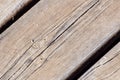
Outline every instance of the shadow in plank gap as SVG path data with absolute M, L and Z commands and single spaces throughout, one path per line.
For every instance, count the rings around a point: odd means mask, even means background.
M 83 66 L 79 65 L 81 66 L 76 70 L 75 69 L 75 73 L 74 71 L 66 80 L 76 80 L 80 77 L 89 69 L 100 59 L 109 51 L 117 44 L 120 42 L 120 30 L 108 41 L 99 49 L 90 57 L 81 65 Z
M 28 1 L 29 2 L 25 5 L 23 5 L 23 7 L 18 10 L 15 14 L 11 14 L 14 15 L 10 17 L 12 18 L 9 18 L 6 22 L 5 20 L 4 25 L 3 23 L 0 27 L 0 34 L 3 32 L 16 21 L 23 15 L 31 8 L 38 2 L 41 0 L 32 0 Z M 9 14 L 9 16 L 10 16 L 10 15 Z

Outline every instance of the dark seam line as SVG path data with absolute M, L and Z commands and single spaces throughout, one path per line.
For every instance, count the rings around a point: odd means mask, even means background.
M 69 28 L 67 28 L 59 35 L 53 40 L 52 40 L 48 46 L 37 56 L 33 59 L 31 63 L 27 66 L 28 68 L 32 63 L 33 61 L 46 51 L 61 35 L 62 37 L 62 33 L 63 34 L 72 26 L 83 16 L 93 7 L 100 1 L 98 0 L 92 5 L 91 6 L 90 8 L 89 8 L 81 15 L 72 23 L 67 27 Z M 27 69 L 26 67 L 25 70 L 24 71 Z M 22 73 L 23 73 L 23 72 L 22 71 Z
M 118 43 L 120 42 L 120 30 L 109 40 L 99 49 L 89 58 L 81 65 L 80 66 L 80 67 L 75 70 L 68 78 L 65 79 L 67 80 L 77 80 L 78 79 L 87 71 L 100 59 L 108 52 Z
M 41 0 L 30 0 L 32 1 L 28 2 L 28 4 L 24 5 L 18 12 L 5 23 L 1 26 L 0 31 L 0 35 L 2 33 L 14 23 L 22 16 L 36 4 Z M 14 20 L 13 18 L 14 16 Z
M 83 16 L 94 6 L 96 5 L 94 4 L 96 4 L 100 1 L 99 0 L 95 3 L 81 15 L 72 23 L 71 22 L 70 26 L 67 27 L 69 28 L 67 28 L 58 36 L 52 41 L 51 42 L 39 55 L 35 57 L 31 63 L 26 67 L 29 67 L 32 63 L 33 61 L 46 51 L 57 39 L 61 36 L 63 35 L 61 34 L 63 34 L 72 26 Z M 24 70 L 25 71 L 27 68 Z M 23 72 L 22 71 L 22 73 L 23 73 Z
M 96 2 L 92 5 L 90 5 L 92 6 L 88 9 L 81 15 L 72 23 L 71 22 L 70 26 L 67 27 L 69 28 L 67 28 L 58 36 L 52 41 L 51 42 L 39 55 L 35 57 L 32 61 L 27 67 L 29 67 L 33 61 L 43 53 L 47 50 L 45 49 L 48 49 L 60 36 L 63 36 L 61 35 L 65 32 L 72 26 L 83 16 L 93 7 L 100 1 L 98 0 L 96 1 L 98 2 Z M 25 71 L 27 69 L 26 67 Z M 1 79 L 3 76 L 0 78 Z M 13 75 L 12 74 L 12 76 L 13 76 Z

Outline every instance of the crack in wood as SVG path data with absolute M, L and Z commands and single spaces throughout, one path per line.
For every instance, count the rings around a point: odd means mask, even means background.
M 120 54 L 120 51 L 116 53 L 119 53 L 119 54 L 117 54 L 110 59 L 108 60 L 104 63 L 102 64 L 104 65 L 108 63 L 118 56 L 120 55 Z
M 30 60 L 29 64 L 28 62 L 26 68 L 24 68 L 24 70 L 19 74 L 21 75 L 32 63 L 33 62 L 40 56 L 42 55 L 40 54 L 42 54 L 53 44 L 57 41 L 59 37 L 60 37 L 72 26 L 83 16 L 95 5 L 100 1 L 98 0 L 93 4 L 92 4 L 90 8 L 86 10 L 83 14 L 78 17 L 70 24 L 62 31 L 60 30 L 62 29 L 58 30 L 57 34 L 52 38 L 52 39 L 45 49 L 42 49 L 44 50 L 35 57 L 36 58 L 30 59 Z M 13 78 L 11 77 L 14 76 L 14 74 L 16 74 L 22 67 L 26 62 L 24 62 L 24 63 L 12 76 L 11 75 L 9 79 Z M 43 57 L 42 61 L 43 61 L 41 65 L 41 66 L 45 63 L 46 63 L 47 58 L 44 59 Z M 29 49 L 33 47 L 33 45 L 26 51 L 25 52 L 26 54 L 28 50 L 31 50 Z M 36 43 L 33 39 L 32 41 L 34 45 Z M 19 77 L 18 75 L 16 79 Z M 63 25 L 63 27 L 64 27 L 64 26 Z M 23 55 L 24 57 L 24 54 Z M 21 59 L 21 58 L 20 57 L 20 59 Z M 19 60 L 18 59 L 18 61 L 19 61 Z M 13 66 L 12 65 L 12 67 L 13 67 Z M 5 74 L 4 73 L 4 75 L 5 75 Z M 2 77 L 3 77 L 3 76 L 2 75 Z

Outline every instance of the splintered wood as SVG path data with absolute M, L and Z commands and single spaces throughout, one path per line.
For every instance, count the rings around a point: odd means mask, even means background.
M 120 31 L 120 8 L 119 3 L 120 5 L 120 0 L 66 0 L 41 0 L 10 27 L 0 35 L 0 80 L 55 80 L 63 80 L 70 76 L 75 70 L 79 67 L 101 47 L 119 31 Z

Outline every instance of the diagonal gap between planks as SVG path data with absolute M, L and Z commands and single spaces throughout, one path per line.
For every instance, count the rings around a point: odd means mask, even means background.
M 60 33 L 59 35 L 55 36 L 56 37 L 52 39 L 52 40 L 48 45 L 39 55 L 34 58 L 31 62 L 25 69 L 31 65 L 34 60 L 47 50 L 49 47 L 50 46 L 63 34 L 73 25 L 83 16 L 91 9 L 93 8 L 91 7 L 94 7 L 98 2 L 99 4 L 99 0 L 96 0 L 95 3 L 91 4 L 93 5 L 89 5 L 91 6 L 87 9 L 79 16 L 71 23 L 61 32 Z M 6 75 L 6 74 L 9 70 L 4 74 L 3 75 L 0 79 L 2 79 L 3 76 Z M 18 69 L 13 75 L 18 71 L 20 70 Z M 33 45 L 35 43 L 33 40 Z M 8 79 L 11 79 L 12 75 L 11 77 Z M 91 1 L 90 4 L 92 3 Z M 29 50 L 28 48 L 27 50 Z M 94 0 L 93 1 L 94 3 Z M 12 65 L 12 67 L 13 67 L 13 66 Z M 21 68 L 21 67 L 20 66 L 20 68 Z M 10 67 L 10 69 L 11 69 L 11 68 Z
M 80 67 L 73 72 L 68 78 L 65 79 L 68 80 L 77 80 L 78 79 L 87 71 L 99 60 L 106 54 L 108 53 L 106 52 L 109 52 L 112 48 L 116 46 L 116 43 L 117 45 L 120 41 L 120 29 L 115 35 L 102 46 L 100 47 L 102 48 L 100 48 L 91 56 L 81 65 L 80 66 Z
M 56 38 L 54 38 L 56 39 L 52 41 L 48 46 L 42 53 L 41 51 L 41 54 L 38 55 L 34 60 L 42 54 L 43 53 L 44 53 L 45 50 L 48 50 L 46 49 L 50 47 L 49 46 L 51 46 L 63 33 L 64 35 L 64 32 L 68 30 L 77 20 L 76 18 L 75 22 L 71 23 L 73 24 L 71 25 L 64 31 Z M 97 2 L 93 5 L 92 6 L 92 7 L 91 7 L 86 11 L 85 12 L 84 14 L 83 12 L 83 16 L 86 12 L 87 13 L 88 10 L 91 9 Z M 113 47 L 110 45 L 110 46 L 104 49 L 106 49 L 106 50 L 105 50 L 102 52 L 107 51 L 108 48 L 109 48 Z M 72 78 L 70 76 L 70 80 L 73 79 L 75 80 L 75 77 L 73 75 Z M 116 38 L 114 43 L 114 40 L 113 43 L 116 44 L 118 40 Z M 47 61 L 46 59 L 40 67 Z M 110 41 L 114 39 L 113 38 L 111 39 L 110 40 Z M 117 36 L 119 33 L 118 31 Z M 98 2 L 99 2 L 99 1 L 98 0 Z M 109 41 L 108 42 L 109 44 Z M 36 70 L 35 69 L 35 71 L 36 71 Z M 78 75 L 78 77 L 79 77 L 79 76 Z M 76 79 L 77 79 L 77 78 L 76 77 Z
M 77 21 L 77 19 L 72 24 L 69 24 L 69 26 L 67 26 L 67 28 L 63 30 L 62 32 L 60 32 L 60 34 L 56 36 L 55 36 L 56 37 L 51 40 L 49 45 L 47 45 L 47 47 L 51 46 L 60 37 Z M 104 52 L 107 51 L 107 49 L 109 50 L 109 48 L 111 48 L 113 44 L 112 43 L 116 44 L 118 40 L 118 34 L 119 34 L 119 32 L 118 33 L 117 32 L 115 36 L 117 36 L 115 38 L 113 37 L 107 43 L 110 43 L 109 46 L 107 45 L 107 48 L 106 47 L 105 45 L 101 47 L 101 50 L 102 48 L 104 49 Z M 83 13 L 83 16 L 84 14 L 87 13 L 88 10 L 91 9 L 95 4 L 93 6 Z M 45 48 L 45 51 L 47 48 Z M 100 51 L 100 50 L 97 50 L 97 51 Z M 96 54 L 95 56 L 99 54 Z M 39 55 L 37 57 L 39 57 Z M 75 77 L 73 76 L 73 78 Z M 114 40 L 114 39 L 116 39 Z M 43 51 L 44 52 L 44 50 Z M 34 41 L 33 41 L 34 42 Z M 110 45 L 111 44 L 111 45 Z M 105 47 L 104 46 L 105 46 Z M 104 47 L 104 48 L 103 47 Z M 105 48 L 105 49 L 104 48 Z M 93 57 L 93 56 L 92 56 Z M 35 57 L 36 58 L 36 57 Z M 97 57 L 98 58 L 98 57 Z M 85 64 L 86 65 L 86 64 Z
M 23 5 L 23 7 L 18 10 L 14 15 L 13 13 L 13 16 L 9 19 L 1 26 L 0 27 L 0 35 L 2 33 L 8 28 L 15 22 L 23 15 L 29 10 L 36 4 L 41 0 L 30 0 L 27 4 Z
M 52 39 L 54 40 L 47 46 L 47 48 L 46 48 L 44 48 L 46 49 L 41 52 L 42 53 L 50 46 L 53 44 L 51 43 L 53 43 L 66 31 L 74 24 L 77 20 L 89 11 L 93 6 L 99 2 L 99 0 L 97 0 L 95 3 L 90 6 L 90 8 L 88 8 L 84 13 L 83 11 L 83 15 L 82 13 L 77 19 L 74 19 L 76 20 L 72 22 L 74 23 L 69 24 L 69 26 L 59 35 L 57 35 L 59 36 L 54 39 L 56 40 Z M 36 57 L 35 56 L 35 60 L 38 56 L 39 58 L 39 55 L 42 55 L 40 54 Z M 29 65 L 28 64 L 28 66 L 29 66 Z M 11 77 L 10 76 L 10 78 L 11 78 Z

